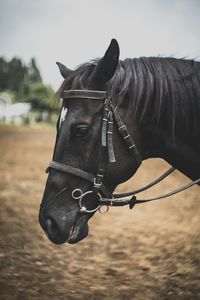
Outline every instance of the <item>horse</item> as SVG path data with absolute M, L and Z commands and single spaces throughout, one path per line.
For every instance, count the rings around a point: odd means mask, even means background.
M 110 44 L 102 58 L 90 61 L 79 66 L 74 70 L 69 69 L 61 63 L 57 63 L 64 80 L 58 92 L 59 97 L 63 99 L 61 108 L 57 123 L 57 132 L 53 158 L 48 167 L 48 176 L 39 214 L 39 223 L 52 243 L 56 244 L 69 243 L 77 243 L 88 235 L 88 221 L 102 205 L 124 205 L 115 199 L 113 192 L 118 185 L 133 176 L 143 161 L 149 158 L 161 158 L 188 177 L 195 183 L 200 184 L 200 62 L 193 60 L 170 57 L 147 57 L 119 60 L 119 43 L 113 38 Z M 125 202 L 133 206 L 137 201 L 134 193 L 128 193 L 125 195 L 132 195 L 132 202 Z

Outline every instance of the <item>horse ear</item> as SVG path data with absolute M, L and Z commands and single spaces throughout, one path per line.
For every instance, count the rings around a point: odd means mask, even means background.
M 120 51 L 118 43 L 115 39 L 112 39 L 110 44 L 104 56 L 98 63 L 92 75 L 92 79 L 96 81 L 96 83 L 105 84 L 112 78 L 116 70 L 119 60 L 119 53 Z
M 58 64 L 59 70 L 63 78 L 66 79 L 66 77 L 73 71 L 69 69 L 66 67 L 66 66 L 59 62 L 56 62 L 57 66 Z

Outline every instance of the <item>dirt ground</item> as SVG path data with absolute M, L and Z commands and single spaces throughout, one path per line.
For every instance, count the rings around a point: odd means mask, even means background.
M 199 221 L 200 211 L 200 187 L 194 187 L 189 190 L 165 200 L 136 206 L 132 211 L 126 207 L 110 209 L 109 213 L 102 215 L 97 213 L 90 222 L 90 234 L 86 239 L 78 244 L 72 245 L 66 244 L 59 246 L 51 244 L 40 227 L 38 221 L 38 212 L 46 178 L 44 171 L 47 164 L 51 158 L 55 132 L 50 128 L 34 128 L 6 126 L 0 125 L 0 132 L 0 299 L 17 299 L 21 300 L 34 299 L 105 299 L 200 299 L 200 238 L 199 233 L 200 225 Z M 144 163 L 135 177 L 125 184 L 118 188 L 122 191 L 141 186 L 162 173 L 168 166 L 164 161 L 154 159 Z M 156 187 L 142 194 L 141 198 L 158 195 L 190 181 L 180 173 L 176 172 Z

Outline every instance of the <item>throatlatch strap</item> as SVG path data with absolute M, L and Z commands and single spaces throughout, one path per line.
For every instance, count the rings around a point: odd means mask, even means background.
M 115 119 L 118 125 L 119 131 L 128 148 L 132 154 L 135 159 L 136 159 L 138 166 L 140 166 L 142 162 L 142 158 L 137 148 L 135 143 L 129 133 L 125 124 L 123 123 L 119 114 L 118 111 L 113 108 L 112 108 Z
M 114 151 L 113 142 L 113 116 L 111 104 L 110 100 L 109 98 L 105 100 L 104 109 L 104 113 L 102 121 L 102 138 L 101 136 L 102 142 L 102 147 L 107 149 L 109 161 L 110 163 L 116 162 Z

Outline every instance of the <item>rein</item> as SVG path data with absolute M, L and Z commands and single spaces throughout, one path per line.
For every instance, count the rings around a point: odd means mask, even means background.
M 130 192 L 117 194 L 111 194 L 103 183 L 104 178 L 108 161 L 112 163 L 116 162 L 113 141 L 113 119 L 115 120 L 119 132 L 129 152 L 137 162 L 138 168 L 142 162 L 142 158 L 132 137 L 131 137 L 126 126 L 123 122 L 116 108 L 113 107 L 111 99 L 107 95 L 105 91 L 81 90 L 63 90 L 62 97 L 64 101 L 68 99 L 86 99 L 102 101 L 104 104 L 101 134 L 101 153 L 100 158 L 95 175 L 72 166 L 54 161 L 50 161 L 46 173 L 49 169 L 53 169 L 85 179 L 92 183 L 92 189 L 83 193 L 81 189 L 74 189 L 72 192 L 72 198 L 79 201 L 80 212 L 85 213 L 93 213 L 105 205 L 107 206 L 120 206 L 129 205 L 130 210 L 137 204 L 148 202 L 165 198 L 180 192 L 200 182 L 200 178 L 182 187 L 160 196 L 147 199 L 136 199 L 135 195 L 150 188 L 160 182 L 174 171 L 176 169 L 172 167 L 158 178 L 145 186 L 136 190 Z M 97 207 L 90 210 L 86 208 L 83 203 L 87 196 L 92 194 L 95 195 L 97 202 Z M 125 198 L 130 196 L 132 198 Z

